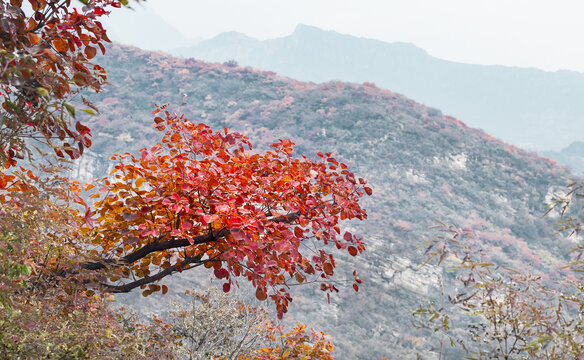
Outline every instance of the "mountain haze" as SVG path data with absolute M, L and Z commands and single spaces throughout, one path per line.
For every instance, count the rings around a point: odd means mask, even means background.
M 151 146 L 157 137 L 151 114 L 155 104 L 170 103 L 170 110 L 182 113 L 193 122 L 203 122 L 215 128 L 225 126 L 248 135 L 256 149 L 262 150 L 278 139 L 288 138 L 297 144 L 295 153 L 313 156 L 318 151 L 331 152 L 357 175 L 366 178 L 374 190 L 373 196 L 362 203 L 368 212 L 368 220 L 360 224 L 346 224 L 351 231 L 364 236 L 367 250 L 363 257 L 338 259 L 339 279 L 343 278 L 342 271 L 357 268 L 364 282 L 358 294 L 345 287 L 328 303 L 318 289 L 305 286 L 300 289 L 291 306 L 288 320 L 301 322 L 330 333 L 336 347 L 335 359 L 413 359 L 418 351 L 427 359 L 437 359 L 436 343 L 430 335 L 411 326 L 411 314 L 421 301 L 433 299 L 439 294 L 437 278 L 450 276 L 441 267 L 419 267 L 425 257 L 414 249 L 423 241 L 436 235 L 435 219 L 475 229 L 483 248 L 495 262 L 523 269 L 530 267 L 550 279 L 561 275 L 562 256 L 572 245 L 571 240 L 554 235 L 555 212 L 544 218 L 545 205 L 561 192 L 574 174 L 551 161 L 503 142 L 452 117 L 394 92 L 369 84 L 359 84 L 336 81 L 319 84 L 297 81 L 269 71 L 172 57 L 166 54 L 113 44 L 99 61 L 107 70 L 111 86 L 91 97 L 102 113 L 86 119 L 94 135 L 93 156 L 83 157 L 77 175 L 88 178 L 105 175 L 110 164 L 107 159 L 112 152 L 136 151 L 145 146 Z M 152 297 L 142 301 L 138 294 L 129 294 L 123 301 L 145 311 L 164 308 L 163 297 Z M 183 289 L 198 284 L 205 272 L 193 271 L 172 277 L 173 289 Z M 425 53 L 408 44 L 392 46 L 406 56 Z M 226 45 L 239 34 L 226 34 L 223 40 Z M 448 357 L 457 360 L 462 355 L 454 350 Z M 252 44 L 258 44 L 253 39 L 242 38 Z
M 406 43 L 387 43 L 380 41 L 355 37 L 304 25 L 299 25 L 290 36 L 270 40 L 260 41 L 235 32 L 224 33 L 191 47 L 174 49 L 172 54 L 216 62 L 224 62 L 232 59 L 243 65 L 269 70 L 303 81 L 323 82 L 337 80 L 361 83 L 370 82 L 403 94 L 420 102 L 438 108 L 463 120 L 470 126 L 480 128 L 497 137 L 518 146 L 536 150 L 559 150 L 575 141 L 584 140 L 584 104 L 581 100 L 584 93 L 584 74 L 570 71 L 547 72 L 531 68 L 463 64 L 436 58 L 416 46 Z
M 149 6 L 145 6 L 139 3 L 133 3 L 131 8 L 125 7 L 110 13 L 103 21 L 105 26 L 108 30 L 108 36 L 114 41 L 126 44 L 132 44 L 141 48 L 151 50 L 159 50 L 168 51 L 174 48 L 187 44 L 194 45 L 202 39 L 196 38 L 187 38 L 172 26 L 164 21 L 162 17 Z M 131 27 L 127 26 L 131 23 Z

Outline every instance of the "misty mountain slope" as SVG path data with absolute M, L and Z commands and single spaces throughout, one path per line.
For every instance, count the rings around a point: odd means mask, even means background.
M 584 126 L 584 74 L 569 71 L 547 72 L 535 69 L 499 66 L 471 65 L 442 60 L 431 56 L 421 49 L 407 43 L 386 43 L 379 41 L 354 37 L 303 25 L 299 25 L 291 36 L 271 40 L 259 41 L 233 32 L 223 34 L 192 47 L 175 49 L 172 54 L 210 61 L 222 62 L 233 59 L 244 65 L 273 71 L 299 80 L 319 82 L 338 80 L 362 83 L 366 81 L 405 95 L 418 101 L 438 108 L 461 119 L 471 126 L 480 128 L 506 141 L 522 147 L 540 150 L 558 150 L 574 141 L 583 140 Z
M 187 38 L 172 26 L 164 21 L 160 15 L 150 7 L 139 3 L 133 3 L 130 8 L 124 7 L 112 12 L 102 20 L 106 29 L 108 29 L 108 35 L 113 41 L 136 45 L 144 49 L 169 51 L 186 43 L 194 44 L 203 39 L 195 38 Z
M 460 121 L 396 93 L 373 86 L 338 82 L 318 84 L 301 82 L 269 72 L 240 67 L 206 63 L 192 59 L 177 59 L 162 53 L 147 52 L 136 48 L 113 45 L 99 62 L 107 69 L 111 85 L 92 98 L 101 110 L 101 116 L 86 119 L 95 135 L 92 150 L 102 157 L 86 158 L 84 167 L 96 169 L 88 177 L 104 174 L 109 153 L 136 150 L 153 143 L 158 136 L 152 126 L 153 104 L 171 103 L 170 109 L 184 114 L 193 122 L 204 122 L 216 128 L 225 126 L 248 135 L 259 152 L 278 139 L 289 138 L 297 144 L 297 153 L 313 156 L 317 151 L 332 152 L 359 176 L 366 178 L 374 190 L 374 195 L 362 202 L 370 217 L 365 222 L 345 225 L 366 238 L 367 250 L 364 256 L 355 258 L 341 256 L 338 261 L 339 278 L 356 267 L 364 282 L 358 294 L 346 287 L 329 304 L 317 288 L 299 287 L 287 320 L 303 322 L 330 333 L 337 348 L 335 355 L 338 359 L 414 358 L 418 350 L 431 360 L 436 354 L 430 350 L 436 345 L 432 337 L 411 327 L 411 314 L 422 300 L 436 297 L 438 276 L 444 274 L 441 268 L 428 267 L 418 270 L 424 257 L 413 249 L 436 233 L 434 219 L 474 228 L 485 250 L 498 263 L 526 269 L 531 265 L 545 277 L 560 276 L 559 262 L 571 244 L 570 240 L 553 235 L 554 215 L 543 217 L 546 202 L 567 183 L 572 173 L 548 160 L 504 143 L 481 131 L 470 128 Z M 205 271 L 194 271 L 168 280 L 182 290 L 206 277 Z M 146 311 L 164 306 L 156 296 L 141 302 L 139 294 L 131 294 L 123 301 Z M 460 358 L 454 352 L 450 358 Z

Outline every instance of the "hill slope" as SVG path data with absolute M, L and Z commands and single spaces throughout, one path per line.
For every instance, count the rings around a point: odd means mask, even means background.
M 359 260 L 340 258 L 340 262 L 351 262 L 346 269 L 358 268 L 365 282 L 357 295 L 346 288 L 328 305 L 318 290 L 305 287 L 292 304 L 290 318 L 330 332 L 337 347 L 336 356 L 340 359 L 373 359 L 391 355 L 395 358 L 412 358 L 417 350 L 432 358 L 433 340 L 410 326 L 411 314 L 421 300 L 437 295 L 437 281 L 442 269 L 430 267 L 417 271 L 423 257 L 413 249 L 436 232 L 430 229 L 435 219 L 475 228 L 487 250 L 497 262 L 523 268 L 530 263 L 550 274 L 557 272 L 558 254 L 563 254 L 571 242 L 553 236 L 552 217 L 541 218 L 546 201 L 567 182 L 570 172 L 548 160 L 506 144 L 449 116 L 405 97 L 369 84 L 361 85 L 338 82 L 319 84 L 300 82 L 268 72 L 174 57 L 114 44 L 100 61 L 109 71 L 111 86 L 93 98 L 103 114 L 87 120 L 95 135 L 93 150 L 103 157 L 85 157 L 83 167 L 94 176 L 109 166 L 105 160 L 110 153 L 134 150 L 151 143 L 153 133 L 151 112 L 155 103 L 167 103 L 193 121 L 206 123 L 214 127 L 225 126 L 248 135 L 257 148 L 264 148 L 278 138 L 291 138 L 299 152 L 311 156 L 317 151 L 330 151 L 349 165 L 356 174 L 369 180 L 375 194 L 363 205 L 368 209 L 369 221 L 351 226 L 365 237 L 369 251 Z M 181 289 L 197 282 L 202 273 L 193 272 L 171 279 Z M 156 303 L 160 298 L 149 298 L 148 309 L 164 306 Z M 124 300 L 138 307 L 137 297 L 134 293 Z
M 319 82 L 338 80 L 362 83 L 367 81 L 403 94 L 425 104 L 436 107 L 461 119 L 471 126 L 480 128 L 506 141 L 521 147 L 540 150 L 559 150 L 571 142 L 584 139 L 584 103 L 580 100 L 584 94 L 584 74 L 569 71 L 547 72 L 535 69 L 498 66 L 471 65 L 442 60 L 431 56 L 421 49 L 406 43 L 385 43 L 380 41 L 355 37 L 300 24 L 291 36 L 270 40 L 260 41 L 233 32 L 225 33 L 191 47 L 172 50 L 173 54 L 210 61 L 222 62 L 233 59 L 245 66 L 251 66 L 271 71 L 300 80 Z

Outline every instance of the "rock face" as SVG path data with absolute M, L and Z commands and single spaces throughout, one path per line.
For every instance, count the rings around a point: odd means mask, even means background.
M 430 296 L 431 292 L 437 289 L 442 275 L 442 268 L 430 264 L 420 268 L 420 264 L 414 264 L 407 258 L 390 255 L 387 260 L 388 264 L 381 268 L 382 273 L 381 277 L 387 281 L 389 291 L 391 288 L 400 287 L 423 296 Z
M 112 152 L 122 153 L 152 146 L 159 133 L 151 127 L 154 104 L 171 103 L 169 109 L 181 113 L 194 122 L 204 122 L 215 128 L 226 127 L 247 134 L 257 151 L 263 151 L 278 139 L 290 138 L 296 145 L 295 155 L 314 156 L 318 151 L 331 152 L 359 176 L 366 178 L 373 189 L 373 196 L 362 201 L 369 214 L 366 222 L 346 225 L 366 239 L 367 251 L 360 257 L 339 256 L 336 261 L 340 292 L 331 298 L 331 306 L 316 287 L 298 287 L 288 315 L 288 322 L 299 321 L 330 333 L 336 346 L 338 359 L 412 358 L 416 352 L 429 355 L 435 344 L 431 335 L 413 328 L 411 315 L 421 302 L 434 299 L 440 294 L 436 286 L 442 269 L 430 267 L 418 268 L 425 258 L 415 248 L 436 234 L 436 220 L 474 229 L 484 249 L 494 262 L 522 269 L 533 263 L 536 270 L 553 272 L 554 266 L 573 244 L 568 240 L 554 237 L 553 218 L 543 217 L 548 189 L 559 189 L 569 183 L 570 172 L 548 160 L 505 143 L 454 118 L 400 95 L 373 85 L 336 82 L 318 84 L 301 82 L 266 72 L 225 64 L 212 64 L 114 45 L 108 49 L 108 56 L 99 60 L 107 70 L 111 86 L 91 98 L 101 110 L 101 116 L 86 119 L 95 134 L 92 150 L 107 159 Z M 205 275 L 204 269 L 168 279 L 167 284 L 183 289 Z M 363 281 L 358 293 L 341 285 L 350 277 L 355 268 Z M 100 166 L 102 160 L 88 161 L 80 175 L 90 179 L 93 169 L 103 169 L 104 175 L 109 165 Z M 136 307 L 141 307 L 138 295 L 127 301 Z M 154 297 L 144 307 L 151 311 L 155 306 Z

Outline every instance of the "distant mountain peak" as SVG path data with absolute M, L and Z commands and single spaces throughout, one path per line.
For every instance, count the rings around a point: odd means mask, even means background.
M 235 31 L 224 32 L 219 34 L 213 38 L 205 41 L 206 42 L 212 42 L 224 45 L 240 44 L 243 42 L 258 42 L 258 40 L 245 34 Z
M 298 24 L 295 29 L 292 35 L 299 34 L 322 33 L 329 32 L 335 32 L 333 31 L 328 31 L 314 26 L 303 24 Z
M 343 41 L 349 39 L 357 41 L 374 42 L 380 45 L 393 47 L 411 51 L 416 53 L 420 56 L 429 56 L 429 54 L 423 49 L 410 42 L 385 42 L 380 40 L 341 33 L 334 30 L 325 30 L 312 25 L 298 24 L 290 37 L 326 37 L 326 39 L 337 38 Z

